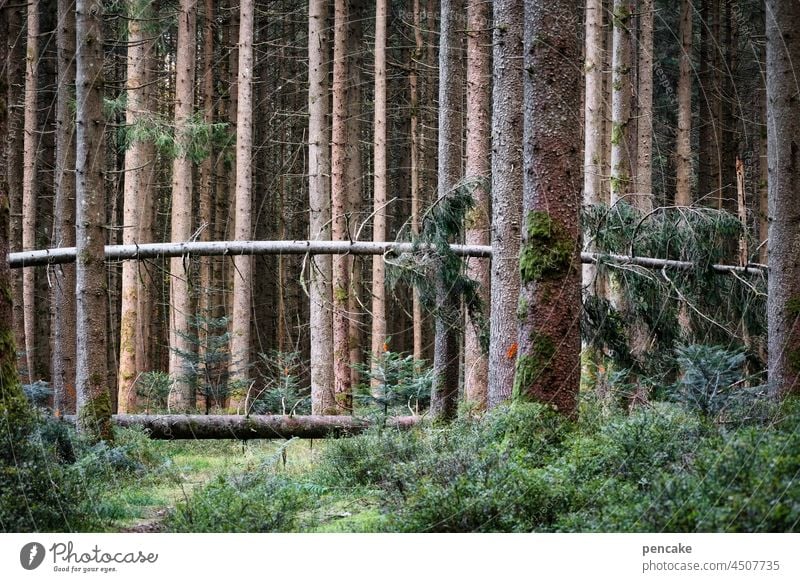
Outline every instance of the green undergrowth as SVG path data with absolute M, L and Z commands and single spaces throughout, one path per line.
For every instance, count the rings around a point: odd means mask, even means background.
M 534 404 L 517 404 L 491 412 L 479 420 L 462 418 L 448 428 L 424 426 L 408 431 L 373 429 L 357 437 L 310 443 L 293 441 L 283 450 L 262 450 L 241 470 L 221 475 L 186 498 L 166 520 L 166 526 L 173 531 L 473 532 L 490 531 L 682 531 L 797 531 L 800 527 L 800 404 L 790 401 L 770 417 L 736 424 L 715 422 L 681 403 L 657 402 L 628 414 L 586 400 L 580 422 L 566 422 L 546 407 Z

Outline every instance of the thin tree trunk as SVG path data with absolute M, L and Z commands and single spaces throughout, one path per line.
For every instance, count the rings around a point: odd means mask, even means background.
M 347 79 L 347 23 L 348 17 L 347 0 L 335 0 L 332 114 L 331 164 L 332 241 L 346 240 L 348 230 L 346 217 L 347 199 L 346 171 L 347 105 L 346 89 Z M 334 389 L 337 411 L 341 413 L 348 413 L 352 411 L 352 391 L 349 361 L 349 328 L 347 316 L 349 294 L 348 257 L 334 256 L 332 260 L 333 284 L 333 335 Z
M 494 407 L 511 397 L 514 381 L 514 368 L 517 350 L 517 313 L 520 284 L 518 270 L 522 192 L 522 121 L 523 81 L 522 56 L 523 4 L 521 0 L 498 0 L 494 4 L 493 98 L 492 121 L 492 223 L 491 244 L 496 251 L 491 264 L 491 306 L 488 387 L 488 406 Z
M 579 19 L 578 1 L 570 0 L 553 0 L 549 3 L 525 0 L 525 45 L 524 58 L 525 78 L 524 125 L 524 187 L 523 210 L 526 219 L 520 254 L 521 291 L 520 300 L 519 350 L 514 388 L 514 398 L 529 398 L 551 404 L 562 414 L 575 416 L 580 376 L 580 313 L 581 309 L 579 255 L 580 241 L 579 215 L 582 178 L 579 152 L 580 128 L 564 111 L 575 111 L 580 109 L 580 86 L 574 80 L 574 71 L 579 69 L 580 55 L 577 26 Z
M 189 125 L 193 110 L 195 66 L 195 24 L 196 0 L 181 0 L 177 16 L 178 22 L 176 73 L 175 135 L 178 151 L 172 166 L 172 182 L 171 241 L 186 241 L 191 237 L 192 219 L 192 163 L 187 150 L 190 144 Z M 190 340 L 191 327 L 189 321 L 192 312 L 189 285 L 190 271 L 188 262 L 181 258 L 173 258 L 170 262 L 170 341 L 169 368 L 172 384 L 168 402 L 172 411 L 187 411 L 195 406 L 195 398 L 188 377 L 191 373 L 188 360 L 195 347 Z
M 699 74 L 700 92 L 700 102 L 699 109 L 702 122 L 700 126 L 698 181 L 698 197 L 704 201 L 706 205 L 722 209 L 721 171 L 720 162 L 722 148 L 720 128 L 720 89 L 721 75 L 720 71 L 719 28 L 720 15 L 719 4 L 720 0 L 703 0 L 701 19 L 703 25 L 701 31 L 701 66 Z
M 420 169 L 421 138 L 420 123 L 420 116 L 419 63 L 423 56 L 423 42 L 421 26 L 420 0 L 412 0 L 412 7 L 415 48 L 412 54 L 409 77 L 409 95 L 411 116 L 410 123 L 410 177 L 411 199 L 411 229 L 414 236 L 418 235 L 420 228 L 420 192 L 421 188 Z M 413 356 L 415 360 L 421 361 L 423 357 L 423 312 L 418 290 L 414 288 L 412 294 Z
M 103 68 L 102 5 L 98 0 L 76 0 L 76 36 L 78 40 L 76 55 L 77 148 L 76 153 L 76 236 L 78 261 L 76 271 L 77 320 L 76 328 L 77 348 L 76 376 L 78 429 L 92 441 L 112 440 L 111 417 L 111 400 L 107 385 L 107 360 L 106 355 L 108 300 L 105 287 L 106 273 L 104 260 L 105 224 L 104 167 L 105 157 L 103 103 L 104 80 Z
M 448 195 L 462 176 L 462 122 L 463 77 L 460 51 L 461 27 L 457 24 L 464 7 L 462 0 L 441 0 L 441 8 L 439 55 L 439 106 L 438 177 L 437 192 L 440 200 Z M 430 415 L 436 421 L 447 421 L 454 417 L 457 411 L 459 375 L 459 343 L 456 329 L 460 305 L 452 296 L 446 281 L 439 275 L 436 282 L 436 314 L 433 370 L 434 378 L 431 397 Z
M 324 0 L 311 0 L 309 7 L 309 155 L 309 182 L 310 240 L 329 241 L 331 237 L 330 183 L 329 179 L 330 165 L 329 137 L 327 119 L 329 112 L 329 98 L 327 46 L 329 41 L 328 31 L 327 5 Z M 311 398 L 312 414 L 328 414 L 336 411 L 333 389 L 333 350 L 331 309 L 332 297 L 330 256 L 315 256 L 311 262 L 310 275 L 310 340 Z
M 57 38 L 58 64 L 56 166 L 53 240 L 56 247 L 69 247 L 75 245 L 75 145 L 75 126 L 72 105 L 75 82 L 75 57 L 76 45 L 74 8 L 71 0 L 59 0 L 57 8 L 58 15 Z M 54 395 L 54 410 L 57 414 L 74 414 L 76 402 L 75 383 L 76 349 L 75 325 L 76 315 L 75 290 L 75 267 L 71 265 L 56 266 L 52 271 L 53 349 L 51 353 L 52 361 L 52 384 Z
M 465 241 L 467 245 L 488 245 L 490 241 L 489 193 L 485 183 L 491 179 L 491 45 L 489 4 L 483 0 L 468 0 L 467 13 L 468 22 L 467 51 L 466 150 L 466 175 L 468 179 L 477 178 L 481 182 L 473 191 L 475 207 L 468 217 Z M 464 345 L 464 399 L 478 410 L 485 408 L 487 400 L 488 360 L 480 341 L 480 330 L 470 322 L 470 315 L 466 313 Z M 469 259 L 466 275 L 479 283 L 479 295 L 485 311 L 489 310 L 490 289 L 489 262 L 483 259 Z
M 386 129 L 387 120 L 386 111 L 387 104 L 386 61 L 386 36 L 387 0 L 376 0 L 374 84 L 374 141 L 373 242 L 382 242 L 386 240 L 387 222 L 386 204 L 387 200 L 387 152 Z M 371 367 L 373 371 L 372 386 L 373 392 L 381 385 L 377 373 L 378 360 L 383 356 L 387 333 L 385 283 L 385 264 L 382 256 L 374 256 L 372 260 L 372 288 Z
M 639 24 L 637 97 L 636 176 L 635 194 L 638 206 L 645 207 L 652 204 L 652 158 L 653 124 L 653 21 L 654 7 L 653 0 L 640 0 L 637 5 Z
M 766 264 L 768 260 L 769 240 L 769 234 L 768 169 L 768 139 L 766 135 L 767 113 L 768 108 L 766 90 L 761 95 L 761 122 L 764 126 L 764 131 L 760 133 L 759 140 L 759 243 L 759 262 Z
M 252 181 L 252 145 L 253 117 L 252 101 L 254 8 L 253 0 L 244 0 L 240 5 L 237 130 L 236 143 L 236 187 L 235 240 L 250 240 L 252 227 L 251 215 Z M 252 258 L 248 256 L 238 256 L 233 259 L 235 269 L 231 334 L 229 375 L 230 381 L 249 393 L 250 337 L 251 317 Z M 231 407 L 241 411 L 241 404 L 232 400 Z M 245 396 L 244 405 L 248 400 Z
M 797 259 L 796 241 L 800 239 L 800 103 L 796 67 L 800 59 L 800 4 L 795 0 L 766 0 L 767 126 L 769 166 L 769 240 L 773 242 L 769 250 L 768 307 L 768 364 L 769 388 L 772 395 L 781 398 L 800 392 L 800 279 L 800 264 Z
M 630 140 L 631 90 L 632 35 L 630 4 L 625 0 L 615 0 L 613 17 L 612 98 L 612 118 L 611 175 L 611 196 L 610 201 L 612 205 L 621 199 L 631 204 L 626 198 L 631 192 L 631 157 Z
M 681 41 L 681 52 L 679 64 L 678 95 L 678 123 L 676 141 L 676 175 L 677 179 L 675 199 L 675 204 L 681 206 L 688 206 L 692 203 L 691 187 L 692 163 L 691 159 L 692 87 L 692 21 L 692 3 L 688 0 L 682 0 L 679 32 Z
M 138 372 L 136 356 L 137 327 L 139 300 L 139 264 L 124 263 L 122 267 L 122 302 L 120 331 L 117 409 L 119 413 L 127 413 L 136 410 L 137 400 L 135 384 Z M 148 4 L 139 5 L 131 4 L 128 16 L 128 32 L 126 126 L 130 129 L 145 121 L 147 113 L 147 105 L 144 93 L 148 52 L 151 47 L 142 26 L 151 16 Z M 144 140 L 137 138 L 131 141 L 125 154 L 125 176 L 122 244 L 130 245 L 144 242 L 139 237 L 143 210 L 142 186 L 144 174 L 149 171 L 148 161 L 144 156 Z
M 36 248 L 36 179 L 39 138 L 37 118 L 38 114 L 39 20 L 39 0 L 30 0 L 27 9 L 27 29 L 25 85 L 24 122 L 22 218 L 22 250 L 31 250 Z M 36 303 L 35 270 L 29 269 L 23 271 L 23 292 L 25 347 L 25 357 L 28 381 L 32 383 L 34 379 L 36 334 Z

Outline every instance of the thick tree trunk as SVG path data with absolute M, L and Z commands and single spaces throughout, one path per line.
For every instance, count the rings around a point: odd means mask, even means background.
M 681 52 L 679 64 L 678 95 L 678 122 L 676 141 L 676 185 L 675 204 L 681 206 L 688 206 L 692 203 L 691 188 L 692 164 L 691 158 L 692 88 L 692 28 L 693 16 L 692 3 L 688 0 L 682 0 L 679 32 L 681 43 Z
M 330 110 L 327 49 L 329 41 L 327 8 L 325 0 L 312 0 L 309 5 L 309 181 L 310 239 L 316 241 L 330 241 L 330 155 L 327 119 Z M 319 254 L 312 259 L 310 271 L 310 347 L 311 405 L 313 414 L 327 414 L 336 410 L 333 389 L 333 348 L 331 307 L 332 299 L 331 276 L 331 256 Z
M 580 55 L 577 26 L 579 21 L 578 3 L 573 0 L 559 0 L 546 3 L 535 0 L 525 0 L 524 198 L 523 211 L 525 218 L 520 255 L 521 282 L 517 365 L 514 388 L 514 398 L 528 398 L 551 404 L 561 413 L 570 416 L 576 413 L 580 374 L 580 229 L 579 225 L 580 189 L 583 180 L 579 155 L 580 127 L 565 112 L 580 109 L 580 87 L 574 80 L 572 71 L 579 69 Z
M 190 142 L 189 125 L 193 110 L 195 66 L 195 22 L 196 0 L 181 0 L 177 16 L 178 20 L 177 53 L 176 58 L 175 133 L 178 152 L 173 161 L 172 178 L 171 241 L 188 241 L 192 233 L 192 164 L 188 149 Z M 190 318 L 192 312 L 189 284 L 190 274 L 189 263 L 181 258 L 174 258 L 170 261 L 169 372 L 173 384 L 169 397 L 169 408 L 175 411 L 185 411 L 194 407 L 195 399 L 188 377 L 191 373 L 188 360 L 195 347 L 189 337 L 191 333 Z
M 58 14 L 57 39 L 58 63 L 56 162 L 53 243 L 58 247 L 71 247 L 75 245 L 75 126 L 72 105 L 75 82 L 75 13 L 71 0 L 59 0 L 57 10 Z M 52 361 L 52 386 L 54 394 L 54 411 L 58 414 L 75 414 L 75 386 L 76 344 L 75 329 L 76 312 L 75 293 L 75 267 L 71 265 L 56 266 L 52 271 L 53 284 L 52 289 L 53 340 Z
M 252 107 L 254 0 L 244 0 L 240 5 L 238 86 L 238 110 L 236 132 L 236 181 L 235 240 L 249 240 L 251 236 L 252 152 L 253 112 Z M 233 311 L 231 321 L 231 332 L 229 378 L 236 388 L 245 395 L 243 402 L 238 402 L 232 397 L 230 407 L 246 412 L 241 405 L 248 403 L 249 383 L 251 308 L 250 302 L 252 282 L 252 257 L 242 255 L 234 258 L 234 278 Z
M 640 208 L 652 207 L 652 159 L 653 125 L 653 27 L 654 5 L 653 0 L 640 0 L 637 4 L 639 24 L 638 53 L 637 106 L 636 166 L 635 203 Z
M 468 23 L 467 52 L 466 149 L 466 179 L 476 179 L 480 181 L 473 193 L 475 205 L 467 220 L 465 242 L 469 245 L 489 245 L 490 239 L 489 193 L 485 183 L 491 179 L 491 35 L 489 4 L 483 0 L 468 0 L 467 13 Z M 488 358 L 480 342 L 479 328 L 470 321 L 470 315 L 466 313 L 464 343 L 464 399 L 479 410 L 485 408 L 487 400 Z M 490 287 L 490 262 L 482 259 L 470 259 L 467 263 L 467 275 L 480 285 L 479 294 L 487 316 L 489 311 Z
M 347 99 L 346 95 L 347 71 L 347 23 L 348 17 L 347 0 L 336 0 L 335 5 L 332 113 L 331 166 L 332 240 L 343 241 L 347 239 L 347 231 L 346 137 Z M 341 413 L 348 413 L 352 411 L 352 392 L 349 356 L 349 326 L 347 316 L 349 297 L 348 257 L 334 256 L 332 260 L 333 282 L 333 335 L 334 389 L 337 411 Z
M 627 198 L 631 191 L 631 138 L 630 134 L 631 100 L 631 75 L 632 53 L 631 7 L 627 0 L 614 0 L 613 26 L 612 87 L 612 97 L 611 178 L 611 194 L 610 201 L 612 205 L 621 199 L 632 204 Z
M 519 252 L 522 192 L 522 120 L 523 82 L 522 55 L 523 5 L 522 0 L 498 0 L 494 4 L 493 98 L 492 121 L 492 219 L 491 246 L 496 249 L 491 266 L 491 305 L 488 386 L 488 406 L 494 407 L 511 397 L 514 381 L 514 368 L 517 350 L 517 312 L 519 297 Z
M 374 425 L 370 421 L 349 416 L 335 415 L 292 416 L 284 415 L 254 415 L 250 416 L 228 415 L 114 415 L 112 419 L 115 425 L 121 427 L 139 427 L 147 430 L 150 438 L 163 440 L 186 439 L 233 439 L 242 440 L 265 439 L 287 439 L 291 438 L 312 439 L 347 436 L 359 433 Z M 420 417 L 414 416 L 388 417 L 385 426 L 392 429 L 410 429 L 420 421 Z M 66 417 L 65 422 L 74 422 L 74 417 Z
M 138 372 L 136 356 L 137 331 L 139 300 L 139 264 L 127 262 L 122 265 L 122 303 L 120 327 L 117 410 L 121 414 L 135 411 L 137 403 L 135 384 Z M 151 44 L 142 28 L 150 17 L 149 3 L 140 6 L 131 4 L 128 16 L 128 45 L 126 95 L 126 126 L 131 129 L 146 120 L 147 105 L 145 97 L 146 69 Z M 125 154 L 125 174 L 122 243 L 127 246 L 144 242 L 139 237 L 143 214 L 142 195 L 144 177 L 152 161 L 145 158 L 145 140 L 136 138 L 131 141 Z
M 37 120 L 38 112 L 39 28 L 39 0 L 31 0 L 27 6 L 27 33 L 25 79 L 22 201 L 22 250 L 31 250 L 36 248 L 36 183 L 37 161 L 40 137 Z M 23 292 L 25 347 L 25 365 L 28 381 L 32 383 L 34 379 L 36 335 L 36 299 L 35 270 L 23 270 Z
M 458 19 L 463 12 L 463 0 L 441 0 L 441 10 L 439 56 L 439 114 L 438 179 L 437 192 L 440 200 L 448 195 L 462 176 L 462 116 L 463 80 L 460 47 L 461 34 Z M 459 375 L 459 340 L 454 324 L 458 319 L 459 303 L 452 296 L 446 282 L 438 276 L 436 284 L 436 315 L 433 370 L 434 378 L 431 397 L 430 414 L 435 421 L 446 421 L 454 417 L 457 411 Z
M 795 0 L 767 0 L 766 8 L 767 66 L 767 125 L 769 168 L 769 239 L 772 243 L 769 250 L 768 309 L 768 372 L 770 393 L 779 398 L 800 392 L 800 355 L 800 264 L 797 259 L 797 242 L 800 238 L 800 90 L 795 69 L 800 59 L 800 4 Z
M 111 400 L 107 385 L 107 363 L 106 354 L 108 301 L 106 291 L 106 271 L 104 262 L 105 216 L 104 164 L 105 160 L 103 101 L 104 82 L 103 69 L 102 4 L 96 0 L 77 0 L 76 7 L 76 98 L 77 106 L 76 193 L 77 261 L 76 276 L 77 315 L 76 331 L 77 343 L 77 360 L 76 377 L 78 429 L 92 441 L 111 440 L 113 436 L 111 428 Z
M 387 145 L 386 126 L 387 122 L 386 39 L 387 0 L 376 0 L 374 86 L 374 145 L 373 242 L 381 242 L 386 240 L 387 230 Z M 384 347 L 387 337 L 385 278 L 385 264 L 382 256 L 372 256 L 372 288 L 371 365 L 373 372 L 372 389 L 376 390 L 380 384 L 377 374 L 378 362 L 384 352 Z

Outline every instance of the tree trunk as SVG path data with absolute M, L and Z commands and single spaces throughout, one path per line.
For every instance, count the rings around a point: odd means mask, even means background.
M 489 193 L 486 184 L 490 180 L 491 165 L 491 48 L 489 4 L 482 0 L 468 0 L 467 13 L 468 22 L 467 51 L 466 149 L 466 179 L 477 179 L 481 182 L 473 191 L 475 205 L 467 220 L 465 242 L 469 245 L 488 245 L 490 241 Z M 487 400 L 488 360 L 480 341 L 480 329 L 470 321 L 470 315 L 466 313 L 464 344 L 464 399 L 478 410 L 485 408 Z M 470 259 L 467 263 L 467 276 L 478 282 L 480 299 L 488 313 L 490 293 L 489 262 L 483 259 Z
M 331 237 L 330 222 L 330 155 L 327 119 L 329 112 L 329 98 L 327 49 L 329 40 L 328 32 L 327 3 L 323 0 L 310 0 L 309 13 L 309 177 L 310 240 L 329 241 Z M 310 340 L 311 398 L 312 414 L 326 414 L 336 411 L 333 390 L 333 362 L 331 356 L 333 352 L 331 305 L 332 301 L 331 278 L 331 257 L 319 255 L 312 259 L 310 271 Z
M 769 240 L 773 242 L 769 251 L 768 308 L 768 364 L 769 388 L 772 395 L 782 398 L 800 391 L 800 278 L 800 264 L 797 259 L 797 242 L 800 238 L 800 97 L 795 70 L 800 58 L 800 5 L 794 0 L 767 0 L 766 8 L 767 68 L 767 125 L 769 168 Z
M 699 111 L 702 122 L 699 128 L 698 199 L 704 201 L 705 205 L 721 209 L 722 205 L 720 154 L 722 145 L 720 131 L 720 67 L 719 0 L 703 0 L 701 16 L 701 55 L 699 77 Z
M 137 405 L 136 382 L 138 372 L 136 356 L 137 326 L 139 315 L 139 265 L 128 262 L 122 265 L 122 303 L 120 329 L 117 411 L 122 414 L 135 411 Z M 151 15 L 149 3 L 140 4 L 130 3 L 128 18 L 128 42 L 126 96 L 126 125 L 130 131 L 146 120 L 148 103 L 145 98 L 146 68 L 148 61 L 148 53 L 152 46 L 143 29 L 143 22 L 148 22 Z M 145 158 L 145 140 L 135 136 L 129 143 L 125 156 L 125 175 L 122 243 L 126 245 L 143 243 L 139 236 L 141 227 L 140 222 L 144 213 L 142 192 L 144 179 L 152 161 Z
M 514 367 L 517 350 L 517 312 L 520 288 L 518 262 L 519 256 L 522 186 L 522 103 L 523 99 L 522 76 L 522 58 L 523 4 L 521 0 L 498 0 L 494 4 L 493 97 L 492 122 L 492 221 L 491 244 L 496 251 L 491 264 L 491 306 L 488 387 L 488 406 L 494 407 L 511 397 L 514 381 Z
M 602 202 L 603 155 L 604 141 L 603 121 L 604 117 L 603 70 L 604 37 L 603 30 L 603 0 L 586 0 L 585 67 L 584 144 L 584 204 L 596 205 Z M 593 280 L 593 276 L 585 284 Z
M 236 131 L 236 185 L 235 240 L 249 240 L 251 235 L 252 151 L 253 110 L 252 105 L 254 8 L 253 0 L 244 0 L 240 5 L 238 88 L 238 109 Z M 252 258 L 248 256 L 236 256 L 234 260 L 234 287 L 231 332 L 229 378 L 234 387 L 249 393 L 250 340 L 252 275 Z M 246 413 L 247 409 L 241 410 L 241 404 L 232 399 L 231 407 Z M 246 395 L 244 401 L 245 407 L 248 400 Z
M 75 128 L 72 104 L 75 81 L 75 57 L 76 46 L 74 9 L 71 0 L 58 0 L 58 24 L 57 29 L 58 71 L 56 164 L 53 243 L 58 247 L 70 247 L 75 245 Z M 75 414 L 75 379 L 76 351 L 75 322 L 76 318 L 75 287 L 75 267 L 71 265 L 56 266 L 52 271 L 53 282 L 52 289 L 53 340 L 52 361 L 52 386 L 54 394 L 54 410 L 56 414 Z
M 676 175 L 677 181 L 675 199 L 675 204 L 679 206 L 688 206 L 692 203 L 691 187 L 692 163 L 691 159 L 692 87 L 692 22 L 692 3 L 688 0 L 682 0 L 679 32 L 681 43 L 681 52 L 679 64 L 678 95 L 678 123 L 676 141 Z
M 105 225 L 104 165 L 105 159 L 103 100 L 104 82 L 103 71 L 102 5 L 98 0 L 76 1 L 76 99 L 77 105 L 76 194 L 77 260 L 76 277 L 77 314 L 76 332 L 77 342 L 77 360 L 76 377 L 78 428 L 90 441 L 111 440 L 113 436 L 111 428 L 111 398 L 106 384 L 107 376 L 106 343 L 108 306 L 104 257 Z
M 347 23 L 348 17 L 347 0 L 335 0 L 333 77 L 331 159 L 332 240 L 337 241 L 347 240 L 347 230 L 346 137 L 347 99 L 346 95 L 347 73 Z M 348 257 L 334 256 L 332 260 L 333 282 L 333 335 L 334 389 L 337 411 L 341 413 L 348 413 L 352 411 L 352 391 L 349 361 L 349 328 L 347 314 L 349 296 Z
M 178 15 L 178 29 L 176 62 L 175 125 L 174 130 L 176 138 L 177 152 L 172 164 L 172 180 L 171 241 L 188 241 L 192 233 L 192 163 L 187 150 L 190 144 L 189 125 L 193 110 L 195 66 L 195 22 L 196 0 L 180 0 Z M 175 411 L 187 411 L 195 406 L 195 398 L 188 377 L 191 373 L 189 358 L 195 347 L 189 337 L 191 332 L 190 317 L 192 313 L 189 284 L 190 274 L 189 263 L 182 258 L 173 258 L 170 262 L 170 315 L 169 336 L 170 340 L 169 371 L 173 385 L 169 396 L 169 408 Z
M 459 15 L 463 14 L 463 2 L 459 0 L 442 0 L 440 6 L 441 10 L 439 56 L 439 104 L 438 127 L 439 132 L 438 151 L 438 177 L 437 192 L 440 200 L 447 196 L 462 176 L 462 119 L 463 80 L 460 52 L 461 27 L 458 23 Z M 457 411 L 459 375 L 459 342 L 454 323 L 458 321 L 459 303 L 454 299 L 446 281 L 440 275 L 436 283 L 436 316 L 434 345 L 433 382 L 430 413 L 434 421 L 447 421 L 454 417 Z
M 359 433 L 374 425 L 368 420 L 349 416 L 331 415 L 298 416 L 278 415 L 252 415 L 247 417 L 234 415 L 113 415 L 113 423 L 120 427 L 138 427 L 147 430 L 150 438 L 166 440 L 181 439 L 236 439 L 241 440 L 264 439 L 288 439 L 292 438 L 311 439 L 347 436 Z M 419 422 L 420 417 L 414 416 L 389 417 L 384 426 L 391 429 L 410 429 Z M 64 420 L 70 422 L 75 421 L 71 416 Z
M 631 150 L 630 146 L 631 86 L 632 40 L 630 4 L 625 0 L 614 0 L 613 26 L 612 87 L 612 120 L 611 175 L 611 196 L 610 201 L 612 205 L 621 199 L 631 203 L 627 198 L 631 190 Z
M 636 145 L 637 149 L 636 158 L 636 180 L 635 189 L 636 205 L 643 208 L 648 206 L 652 207 L 652 158 L 653 124 L 653 19 L 654 9 L 653 0 L 640 0 L 637 4 L 639 23 L 638 56 Z
M 577 111 L 580 107 L 580 87 L 574 80 L 574 71 L 579 70 L 580 56 L 577 25 L 579 18 L 578 2 L 571 0 L 556 0 L 546 4 L 535 0 L 525 0 L 525 27 L 524 176 L 523 212 L 525 217 L 519 263 L 521 273 L 519 343 L 514 391 L 515 398 L 528 398 L 551 404 L 562 414 L 575 416 L 580 376 L 580 229 L 579 225 L 580 189 L 583 180 L 579 155 L 580 128 L 564 111 Z
M 30 0 L 27 7 L 27 32 L 25 82 L 23 168 L 22 195 L 22 250 L 36 249 L 36 180 L 38 148 L 40 135 L 37 127 L 38 103 L 38 81 L 39 53 L 38 45 L 39 29 L 39 0 Z M 29 269 L 23 271 L 23 292 L 25 347 L 25 358 L 28 382 L 32 383 L 34 379 L 36 334 L 36 303 L 35 270 Z
M 409 79 L 409 96 L 411 116 L 410 123 L 410 178 L 411 200 L 411 231 L 414 236 L 418 235 L 420 230 L 421 182 L 420 174 L 421 158 L 420 101 L 419 76 L 419 63 L 423 56 L 423 42 L 421 26 L 420 0 L 412 0 L 412 12 L 415 43 L 415 47 L 411 60 Z M 419 361 L 423 360 L 423 310 L 418 291 L 415 287 L 412 291 L 413 358 Z
M 387 228 L 387 151 L 386 128 L 387 124 L 386 40 L 387 0 L 376 0 L 374 84 L 374 143 L 373 242 L 382 242 L 386 240 Z M 384 352 L 387 334 L 385 280 L 385 264 L 382 256 L 374 256 L 372 260 L 372 305 L 371 347 L 372 391 L 377 390 L 381 383 L 377 376 L 377 368 L 379 360 Z

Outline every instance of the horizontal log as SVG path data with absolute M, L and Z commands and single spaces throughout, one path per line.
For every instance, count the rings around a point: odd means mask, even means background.
M 105 259 L 113 261 L 192 256 L 274 255 L 331 254 L 377 255 L 391 252 L 396 253 L 411 252 L 414 248 L 410 243 L 357 241 L 213 241 L 211 242 L 153 243 L 138 245 L 109 245 L 105 247 Z M 632 265 L 655 269 L 667 268 L 681 270 L 690 270 L 696 268 L 692 262 L 645 257 L 633 257 L 625 255 L 581 252 L 581 263 L 607 262 L 620 265 Z M 75 246 L 49 249 L 9 253 L 9 267 L 14 268 L 70 263 L 75 261 L 76 253 Z M 767 265 L 751 264 L 744 266 L 715 264 L 711 266 L 712 272 L 723 274 L 728 273 L 759 275 L 767 272 Z M 491 246 L 452 244 L 451 248 L 457 256 L 491 257 L 492 251 Z
M 130 415 L 125 414 L 111 416 L 115 426 L 126 427 L 138 426 L 147 429 L 151 438 L 163 440 L 184 439 L 235 439 L 239 440 L 296 438 L 313 439 L 335 436 L 356 434 L 372 426 L 372 422 L 350 416 L 334 416 L 314 415 L 298 416 L 276 415 L 253 415 L 249 416 L 233 415 Z M 419 421 L 419 416 L 388 417 L 385 426 L 401 429 L 409 429 Z M 62 416 L 64 421 L 75 424 L 75 415 Z
M 154 243 L 135 245 L 106 245 L 105 250 L 105 259 L 113 261 L 192 256 L 278 255 L 330 254 L 379 255 L 389 252 L 400 253 L 413 251 L 413 245 L 409 243 L 360 241 L 356 242 L 346 241 L 212 241 L 208 242 Z M 48 249 L 9 253 L 9 267 L 14 268 L 70 263 L 76 260 L 76 247 L 63 247 Z M 463 256 L 491 257 L 491 247 L 487 246 L 454 244 L 450 247 L 456 255 Z

